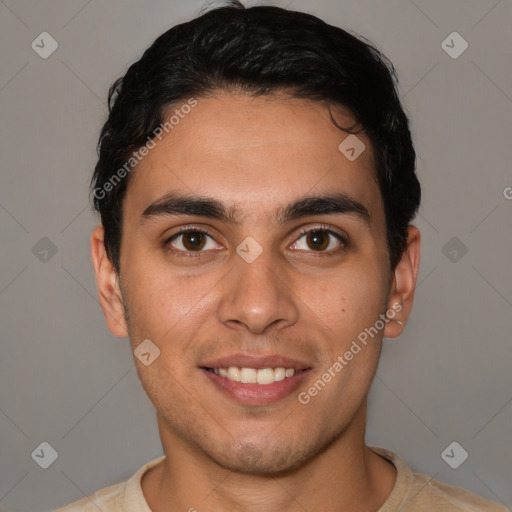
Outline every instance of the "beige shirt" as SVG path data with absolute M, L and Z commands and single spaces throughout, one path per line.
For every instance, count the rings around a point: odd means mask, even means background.
M 383 505 L 377 512 L 427 512 L 509 512 L 507 508 L 484 499 L 469 491 L 442 483 L 423 474 L 415 473 L 393 452 L 380 448 L 370 446 L 371 449 L 391 462 L 397 468 L 397 478 L 393 489 Z M 56 512 L 119 512 L 151 512 L 143 494 L 140 483 L 143 474 L 166 457 L 162 456 L 149 462 L 143 466 L 127 481 L 107 487 L 88 497 L 83 498 L 55 511 Z

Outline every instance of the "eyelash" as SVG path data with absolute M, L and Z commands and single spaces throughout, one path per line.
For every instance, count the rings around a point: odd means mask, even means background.
M 201 257 L 201 254 L 208 251 L 184 251 L 180 249 L 176 249 L 170 246 L 170 242 L 182 235 L 185 235 L 191 232 L 196 233 L 201 233 L 213 239 L 213 236 L 207 231 L 198 227 L 187 227 L 174 234 L 163 242 L 164 247 L 170 252 L 181 257 Z M 297 239 L 298 240 L 308 233 L 318 231 L 324 232 L 334 236 L 341 244 L 340 248 L 329 251 L 305 251 L 307 252 L 318 253 L 318 255 L 329 256 L 334 256 L 341 250 L 345 250 L 349 247 L 349 243 L 347 237 L 333 230 L 326 226 L 320 225 L 312 228 L 305 228 L 301 230 Z

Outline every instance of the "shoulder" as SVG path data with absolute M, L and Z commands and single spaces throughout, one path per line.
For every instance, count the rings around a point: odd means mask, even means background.
M 141 467 L 127 480 L 104 488 L 87 497 L 82 498 L 52 512 L 99 512 L 113 512 L 142 511 L 150 511 L 142 491 L 141 484 L 141 479 L 144 473 L 164 460 L 166 456 L 161 456 L 145 464 Z
M 120 508 L 117 508 L 119 498 L 124 494 L 125 482 L 121 482 L 104 488 L 87 497 L 82 498 L 54 511 L 55 512 L 98 512 L 98 509 L 107 512 L 121 510 Z
M 511 512 L 505 507 L 483 498 L 465 489 L 446 484 L 432 478 L 425 474 L 413 472 L 395 452 L 378 447 L 369 446 L 371 449 L 393 464 L 397 470 L 397 476 L 394 488 L 378 512 L 393 512 L 397 511 L 416 512 L 432 511 L 439 512 Z
M 425 490 L 420 494 L 425 494 L 424 498 L 428 500 L 433 510 L 440 511 L 481 512 L 508 512 L 508 508 L 483 498 L 465 489 L 449 485 L 419 473 L 413 473 L 415 487 Z

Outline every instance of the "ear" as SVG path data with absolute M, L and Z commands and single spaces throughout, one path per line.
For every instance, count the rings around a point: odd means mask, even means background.
M 386 325 L 384 332 L 384 337 L 389 338 L 397 338 L 403 331 L 412 307 L 416 285 L 419 268 L 420 258 L 420 232 L 415 226 L 409 225 L 407 232 L 407 245 L 398 264 L 395 269 L 393 275 L 393 281 L 388 302 L 388 317 L 390 320 Z M 399 320 L 402 324 L 394 320 Z
M 99 299 L 109 329 L 115 336 L 122 337 L 128 337 L 128 330 L 124 314 L 122 297 L 117 274 L 110 260 L 107 255 L 104 243 L 104 230 L 103 226 L 98 226 L 93 231 L 91 237 L 91 254 L 95 273 Z

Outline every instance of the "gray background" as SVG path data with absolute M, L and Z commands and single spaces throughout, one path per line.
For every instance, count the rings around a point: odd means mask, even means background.
M 0 245 L 0 507 L 13 511 L 50 510 L 132 475 L 142 464 L 162 454 L 153 409 L 138 381 L 128 343 L 109 334 L 98 302 L 89 251 L 89 234 L 97 221 L 87 202 L 88 183 L 95 161 L 95 144 L 106 113 L 106 90 L 161 32 L 198 14 L 203 1 L 67 0 L 6 0 L 0 3 L 0 114 L 1 118 Z M 512 327 L 512 188 L 512 143 L 512 0 L 298 1 L 273 3 L 315 13 L 329 22 L 367 37 L 391 59 L 399 73 L 403 101 L 411 119 L 418 156 L 418 172 L 423 188 L 423 203 L 416 223 L 423 233 L 422 258 L 415 308 L 403 335 L 398 340 L 386 340 L 380 367 L 371 391 L 367 443 L 396 451 L 413 469 L 512 507 L 512 395 L 509 340 Z M 458 469 L 450 468 L 440 455 L 453 440 L 461 444 L 470 456 Z M 45 440 L 58 452 L 58 459 L 47 469 L 40 468 L 30 455 Z M 443 51 L 441 42 L 456 30 L 470 45 L 456 60 Z M 30 46 L 42 31 L 48 31 L 60 47 L 44 60 Z M 44 236 L 51 240 L 58 252 L 44 254 Z

